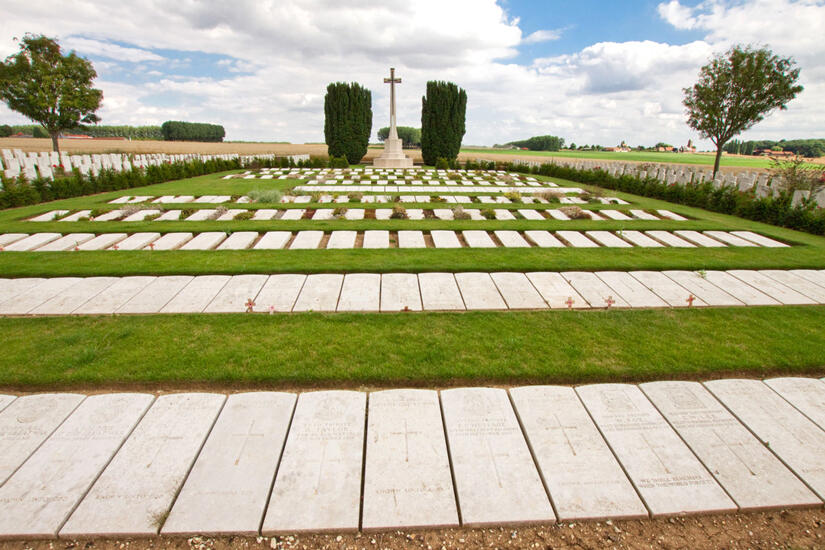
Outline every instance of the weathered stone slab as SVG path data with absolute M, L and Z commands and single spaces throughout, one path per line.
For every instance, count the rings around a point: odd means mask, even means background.
M 739 247 L 757 247 L 758 245 L 750 241 L 724 231 L 703 231 L 704 234 L 714 239 L 729 245 Z
M 257 534 L 286 437 L 297 395 L 288 393 L 256 392 L 230 395 L 196 461 L 162 529 L 162 534 Z
M 16 398 L 16 396 L 0 394 L 0 412 L 6 409 Z
M 700 246 L 714 248 L 725 247 L 728 246 L 721 242 L 711 238 L 697 231 L 689 230 L 678 230 L 673 233 L 682 238 L 688 240 Z
M 210 250 L 215 248 L 226 239 L 227 235 L 225 232 L 205 232 L 194 235 L 196 236 L 179 248 L 182 250 Z
M 215 297 L 218 293 L 229 281 L 232 277 L 225 275 L 208 275 L 204 276 L 196 276 L 177 294 L 165 305 L 160 310 L 161 313 L 200 313 Z
M 404 230 L 398 230 L 398 244 L 399 248 L 426 248 L 426 245 L 422 231 Z
M 253 249 L 259 250 L 282 249 L 292 236 L 292 233 L 288 231 L 271 231 L 265 233 L 257 243 L 253 247 Z
M 491 239 L 487 231 L 479 230 L 466 230 L 461 233 L 470 248 L 495 248 L 496 244 Z
M 580 248 L 594 248 L 599 246 L 598 244 L 589 239 L 583 234 L 577 231 L 557 231 L 555 235 L 567 242 L 570 246 Z
M 204 221 L 214 219 L 218 214 L 218 209 L 199 209 L 185 219 L 185 221 Z
M 605 217 L 613 220 L 624 221 L 629 221 L 633 219 L 628 216 L 621 211 L 617 210 L 603 209 L 598 212 Z
M 349 249 L 354 248 L 357 234 L 357 231 L 332 231 L 326 247 L 328 249 Z
M 69 210 L 53 210 L 39 215 L 29 219 L 28 221 L 37 222 L 44 222 L 53 221 L 59 217 L 68 214 Z
M 782 270 L 760 270 L 758 273 L 773 280 L 798 293 L 803 295 L 820 304 L 825 304 L 825 287 L 816 284 L 792 271 Z
M 821 379 L 786 377 L 766 380 L 764 382 L 806 416 L 825 430 L 825 384 Z
M 423 308 L 425 310 L 463 310 L 465 307 L 453 273 L 420 273 L 418 276 Z
M 600 244 L 606 247 L 623 248 L 630 248 L 632 245 L 608 231 L 603 231 L 600 230 L 596 231 L 585 231 L 586 235 Z
M 359 519 L 365 427 L 366 393 L 346 391 L 303 392 L 299 397 L 262 529 L 264 535 L 285 532 L 308 531 L 356 531 L 359 527 Z
M 515 216 L 508 210 L 504 209 L 494 209 L 495 220 L 505 221 L 516 220 Z
M 268 275 L 252 274 L 232 276 L 228 282 L 221 289 L 211 302 L 204 309 L 204 313 L 227 313 L 232 312 L 239 313 L 247 310 L 246 302 L 251 299 L 254 301 L 259 292 L 268 279 Z
M 27 233 L 6 233 L 0 235 L 0 249 L 10 244 L 29 236 Z
M 654 230 L 650 231 L 646 231 L 645 234 L 652 238 L 662 242 L 668 246 L 672 247 L 687 248 L 695 248 L 696 245 L 667 231 L 659 230 Z
M 60 531 L 61 537 L 114 536 L 146 536 L 156 534 L 161 527 L 172 503 L 226 399 L 225 395 L 211 394 L 184 393 L 165 395 L 158 398 Z
M 300 274 L 277 274 L 269 277 L 261 289 L 255 301 L 254 311 L 259 312 L 290 312 L 306 279 L 306 275 Z
M 241 231 L 239 232 L 234 232 L 216 248 L 219 250 L 243 250 L 249 248 L 259 236 L 258 232 L 250 231 Z
M 421 297 L 418 280 L 418 276 L 414 274 L 395 273 L 381 275 L 380 311 L 384 312 L 403 311 L 407 310 L 412 311 L 422 311 Z
M 648 288 L 626 272 L 610 271 L 596 272 L 596 275 L 632 307 L 642 307 L 646 308 L 659 307 L 666 307 L 668 304 Z
M 749 270 L 729 270 L 727 273 L 762 292 L 780 303 L 788 305 L 806 305 L 815 304 L 816 301 L 788 287 L 772 278 L 757 271 Z
M 426 390 L 386 390 L 370 393 L 364 479 L 362 528 L 366 530 L 397 528 L 458 526 L 458 516 L 437 391 Z
M 65 393 L 63 394 L 39 394 L 22 396 L 6 407 L 9 395 L 0 397 L 0 446 L 0 487 L 17 469 L 68 416 L 81 402 L 86 396 L 75 394 Z
M 498 289 L 510 309 L 546 309 L 548 306 L 544 300 L 528 278 L 523 273 L 511 272 L 495 272 L 490 274 Z
M 290 250 L 303 249 L 317 249 L 323 237 L 323 231 L 316 231 L 299 231 L 296 235 L 290 246 Z
M 663 247 L 663 244 L 647 236 L 639 231 L 629 231 L 625 230 L 621 232 L 621 237 L 629 241 L 636 246 L 648 248 Z
M 20 292 L 11 297 L 0 304 L 0 314 L 17 314 L 19 315 L 28 313 L 40 305 L 65 291 L 81 281 L 81 278 L 71 277 L 59 277 L 55 278 L 44 279 L 41 283 Z
M 122 221 L 127 222 L 135 222 L 142 221 L 146 218 L 152 216 L 159 216 L 162 212 L 156 209 L 147 209 L 145 210 L 141 210 L 135 213 L 125 217 Z
M 189 232 L 177 232 L 173 233 L 169 233 L 165 234 L 156 241 L 155 240 L 153 249 L 157 251 L 164 250 L 172 250 L 177 249 L 189 241 L 193 238 L 193 234 Z
M 102 214 L 94 217 L 94 222 L 101 222 L 114 221 L 119 219 L 125 214 L 125 210 L 116 209 Z
M 153 232 L 141 232 L 139 233 L 135 233 L 129 236 L 125 239 L 117 243 L 118 250 L 139 250 L 145 248 L 150 243 L 155 241 L 160 238 L 161 234 Z
M 35 233 L 14 242 L 3 247 L 5 251 L 29 251 L 43 246 L 58 239 L 62 236 L 60 233 Z
M 299 209 L 288 209 L 283 212 L 279 219 L 282 220 L 301 220 L 306 210 L 298 208 Z
M 736 511 L 735 505 L 683 442 L 636 386 L 620 384 L 600 384 L 579 387 L 576 391 L 598 427 L 649 509 L 654 516 L 729 511 Z
M 534 220 L 541 221 L 545 220 L 544 216 L 536 210 L 530 209 L 521 209 L 517 211 L 524 219 L 529 220 Z
M 77 250 L 84 251 L 88 251 L 110 249 L 117 249 L 117 244 L 129 236 L 125 233 L 104 233 L 77 246 Z
M 525 236 L 534 242 L 538 247 L 545 248 L 556 248 L 566 246 L 562 242 L 555 238 L 549 231 L 541 230 L 528 230 L 524 232 Z
M 337 307 L 337 311 L 379 311 L 380 302 L 381 274 L 355 273 L 345 275 Z
M 257 209 L 253 215 L 252 220 L 259 221 L 264 220 L 264 221 L 273 219 L 277 215 L 278 211 L 277 209 Z
M 699 273 L 691 271 L 664 271 L 663 274 L 695 296 L 710 306 L 740 306 L 745 304 L 721 289 Z
M 820 287 L 825 288 L 825 271 L 821 271 L 810 269 L 799 269 L 795 270 L 789 270 L 789 273 L 791 273 L 812 282 Z
M 822 458 L 825 454 L 825 432 L 818 426 L 765 384 L 757 380 L 736 379 L 706 382 L 705 386 L 757 437 L 792 470 L 821 498 L 825 497 L 825 469 Z
M 164 276 L 156 278 L 116 310 L 119 313 L 157 313 L 173 298 L 184 288 L 191 282 L 194 277 L 190 276 Z
M 244 209 L 228 209 L 224 214 L 220 215 L 217 219 L 217 221 L 232 221 L 238 215 L 242 213 L 248 211 Z
M 550 308 L 559 309 L 563 308 L 582 309 L 587 309 L 590 307 L 588 303 L 567 281 L 560 273 L 554 272 L 532 272 L 525 274 Z M 567 304 L 568 300 L 572 300 L 572 304 Z
M 608 307 L 608 301 L 611 300 L 615 303 L 610 304 L 610 308 L 627 308 L 631 306 L 611 288 L 593 273 L 587 272 L 563 272 L 562 276 L 579 294 L 583 298 L 594 308 Z
M 496 230 L 494 233 L 504 247 L 512 248 L 516 247 L 521 248 L 529 248 L 531 245 L 520 235 L 518 231 L 506 230 Z
M 312 274 L 307 276 L 301 291 L 293 308 L 294 312 L 307 311 L 335 311 L 336 309 L 344 276 L 339 274 Z
M 661 210 L 655 210 L 661 217 L 677 221 L 685 221 L 688 219 L 680 215 L 674 213 L 668 210 Z
M 570 217 L 560 210 L 556 209 L 550 209 L 544 211 L 555 220 L 564 221 L 569 221 Z
M 369 249 L 384 249 L 389 248 L 389 231 L 385 230 L 369 230 L 364 231 L 362 248 Z
M 157 278 L 152 276 L 129 276 L 116 279 L 114 283 L 86 302 L 74 310 L 73 314 L 104 314 L 113 313 Z
M 640 385 L 642 390 L 742 510 L 755 510 L 764 508 L 815 505 L 821 502 L 760 442 L 698 382 L 655 382 Z
M 442 391 L 441 398 L 448 443 L 462 522 L 466 526 L 547 522 L 555 522 L 555 515 L 505 390 L 493 388 L 463 388 Z
M 430 232 L 435 248 L 461 248 L 462 246 L 455 231 L 445 230 L 434 230 Z
M 482 310 L 493 309 L 506 310 L 508 307 L 498 290 L 495 283 L 488 273 L 461 272 L 455 274 L 455 279 L 458 285 L 466 307 L 470 310 Z
M 789 245 L 750 231 L 731 231 L 730 234 L 752 242 L 761 246 L 766 247 L 773 248 L 788 247 Z
M 39 252 L 62 251 L 71 250 L 88 241 L 96 237 L 94 233 L 71 233 L 49 243 L 37 248 L 36 251 Z
M 635 217 L 641 220 L 653 221 L 657 221 L 659 218 L 642 210 L 637 209 L 633 209 L 628 211 Z
M 771 297 L 738 278 L 728 272 L 711 270 L 704 273 L 707 280 L 737 299 L 747 305 L 779 305 L 780 302 Z
M 92 277 L 79 280 L 78 282 L 65 290 L 32 310 L 30 313 L 34 315 L 66 315 L 71 313 L 76 309 L 95 297 L 118 280 L 116 277 Z
M 32 538 L 55 537 L 60 527 L 138 422 L 153 400 L 153 396 L 138 394 L 101 394 L 87 397 L 60 426 L 29 458 L 0 489 L 0 538 Z
M 0 304 L 20 294 L 28 291 L 45 281 L 45 279 L 39 278 L 22 278 L 18 279 L 0 279 Z
M 647 518 L 647 511 L 627 477 L 572 388 L 556 386 L 533 386 L 510 389 L 510 393 L 517 413 L 559 517 L 562 521 L 610 518 Z
M 634 271 L 628 273 L 630 275 L 668 304 L 673 307 L 689 307 L 688 298 L 692 293 L 672 280 L 661 272 L 649 271 Z M 694 307 L 705 307 L 707 304 L 695 295 L 691 305 Z

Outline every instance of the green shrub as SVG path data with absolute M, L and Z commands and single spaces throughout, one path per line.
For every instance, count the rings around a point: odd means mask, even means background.
M 435 168 L 439 170 L 445 170 L 449 169 L 449 164 L 446 158 L 443 157 L 439 157 L 435 163 Z
M 395 205 L 392 210 L 390 217 L 392 219 L 408 219 L 408 215 L 406 210 L 403 206 L 399 205 Z
M 570 218 L 574 220 L 581 219 L 591 219 L 587 212 L 577 206 L 565 206 L 559 210 Z
M 252 219 L 255 213 L 254 211 L 250 210 L 244 210 L 246 211 L 242 212 L 235 216 L 234 220 L 237 221 L 241 221 L 248 220 Z
M 339 219 L 345 216 L 345 215 L 348 210 L 346 207 L 341 207 L 339 206 L 334 209 L 332 214 L 334 218 Z
M 504 197 L 510 200 L 515 203 L 521 203 L 523 202 L 521 194 L 518 192 L 512 191 L 504 194 Z
M 349 163 L 346 156 L 342 155 L 338 157 L 331 156 L 329 160 L 329 168 L 349 168 Z
M 435 195 L 431 195 L 430 198 L 430 202 L 435 203 L 446 203 L 446 198 L 441 196 Z
M 363 193 L 362 193 L 355 192 L 347 194 L 349 202 L 353 202 L 357 203 L 362 201 L 363 195 Z
M 464 210 L 462 206 L 458 205 L 453 208 L 453 216 L 455 220 L 467 220 L 471 219 L 470 214 Z
M 480 213 L 483 217 L 489 220 L 494 220 L 495 218 L 495 213 L 493 209 L 488 208 L 480 210 Z
M 179 121 L 166 121 L 161 126 L 161 132 L 165 141 L 187 141 L 210 142 L 222 142 L 225 136 L 225 131 L 223 126 L 213 124 L 201 123 L 195 123 Z
M 279 203 L 282 198 L 282 194 L 280 190 L 274 189 L 252 189 L 247 195 L 254 203 Z
M 556 204 L 560 202 L 562 196 L 559 192 L 551 191 L 545 191 L 537 195 L 541 198 L 545 200 L 549 203 Z

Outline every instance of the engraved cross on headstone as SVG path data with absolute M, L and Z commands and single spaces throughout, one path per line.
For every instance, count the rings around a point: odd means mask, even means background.
M 407 419 L 404 419 L 404 431 L 400 431 L 390 432 L 389 435 L 403 435 L 405 442 L 405 462 L 409 462 L 409 435 L 420 435 L 424 432 L 419 431 L 411 430 L 409 428 Z
M 247 431 L 243 433 L 232 434 L 232 437 L 242 437 L 243 439 L 235 460 L 234 465 L 238 465 L 240 461 L 245 450 L 245 448 L 250 438 L 255 437 L 259 437 L 263 438 L 267 434 L 261 433 L 254 433 L 253 430 L 255 421 L 253 419 Z
M 384 79 L 384 83 L 389 83 L 391 88 L 390 101 L 390 122 L 389 139 L 396 139 L 398 138 L 396 126 L 395 91 L 395 84 L 399 84 L 402 82 L 401 78 L 395 78 L 395 68 L 390 68 L 390 77 Z

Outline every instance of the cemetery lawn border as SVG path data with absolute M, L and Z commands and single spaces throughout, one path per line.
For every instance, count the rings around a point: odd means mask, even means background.
M 299 387 L 429 386 L 497 384 L 552 384 L 606 382 L 635 382 L 658 379 L 701 379 L 736 376 L 825 374 L 824 305 L 680 310 L 499 312 L 396 314 L 253 314 L 0 318 L 0 331 L 4 336 L 0 389 L 17 390 L 88 388 Z

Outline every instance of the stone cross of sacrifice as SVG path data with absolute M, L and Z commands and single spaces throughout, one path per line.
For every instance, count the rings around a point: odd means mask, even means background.
M 384 83 L 389 83 L 391 88 L 390 101 L 390 122 L 389 139 L 398 139 L 396 126 L 395 101 L 395 84 L 401 84 L 401 78 L 395 78 L 395 69 L 390 67 L 390 78 L 384 78 Z

